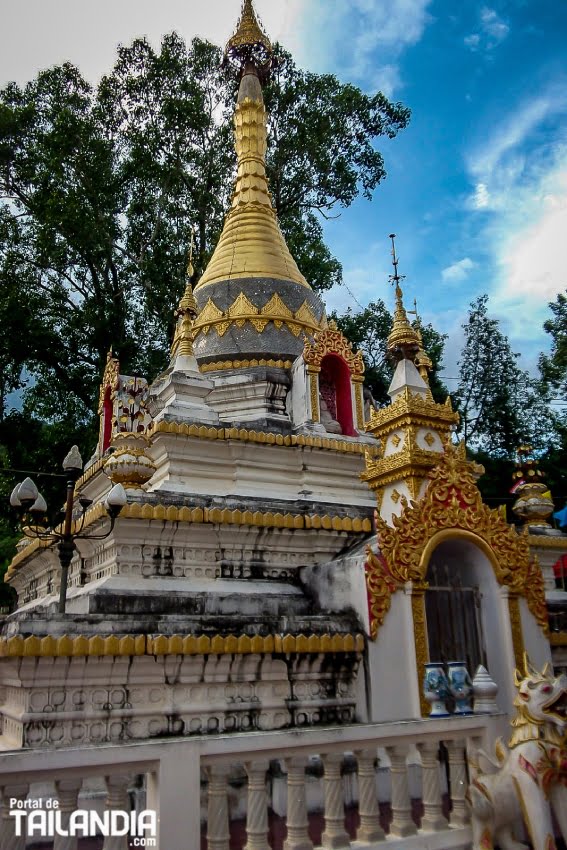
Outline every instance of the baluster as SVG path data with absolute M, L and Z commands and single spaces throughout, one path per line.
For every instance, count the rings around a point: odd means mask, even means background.
M 463 740 L 445 741 L 448 752 L 449 771 L 451 795 L 452 809 L 450 816 L 450 824 L 454 827 L 465 826 L 471 821 L 465 799 L 468 786 L 465 753 L 465 743 Z
M 374 764 L 376 756 L 375 751 L 366 750 L 355 752 L 358 764 L 358 784 L 360 825 L 357 832 L 356 840 L 365 843 L 371 843 L 385 839 L 385 834 L 380 824 L 379 815 L 379 809 L 376 791 L 376 777 Z
M 303 757 L 286 760 L 288 774 L 287 787 L 287 837 L 284 843 L 284 850 L 312 850 L 313 846 L 308 834 L 308 823 L 305 792 L 305 765 Z
M 417 829 L 412 819 L 411 802 L 409 795 L 406 759 L 407 755 L 407 747 L 399 745 L 386 748 L 391 764 L 392 802 L 392 813 L 393 817 L 390 827 L 390 836 L 405 837 L 417 833 Z
M 124 775 L 111 775 L 104 778 L 107 786 L 106 809 L 109 812 L 117 811 L 129 813 L 130 807 L 128 793 L 128 788 L 130 780 L 130 776 Z M 128 850 L 129 846 L 129 828 L 128 833 L 124 835 L 105 836 L 103 846 L 103 850 Z
M 323 756 L 324 771 L 325 821 L 325 827 L 322 837 L 322 846 L 328 849 L 350 847 L 350 838 L 344 827 L 345 814 L 344 809 L 341 769 L 343 760 L 343 755 L 334 753 Z
M 222 765 L 214 765 L 207 769 L 209 783 L 208 790 L 208 813 L 207 834 L 208 850 L 229 850 L 229 841 L 230 835 L 227 790 L 226 767 Z
M 2 805 L 0 825 L 0 850 L 25 850 L 27 833 L 25 824 L 26 818 L 16 818 L 10 815 L 10 799 L 25 800 L 29 790 L 29 784 L 20 783 L 18 784 L 3 786 L 0 790 L 2 798 Z M 17 820 L 21 823 L 21 835 L 16 836 L 16 823 Z M 13 809 L 16 811 L 25 811 L 21 809 Z
M 78 807 L 78 798 L 82 785 L 82 780 L 80 777 L 56 781 L 55 786 L 58 802 L 62 829 L 66 831 L 69 824 L 70 816 Z M 57 834 L 54 838 L 54 845 L 53 850 L 77 850 L 78 844 L 78 840 L 77 836 L 64 836 Z
M 268 761 L 254 761 L 245 765 L 248 776 L 247 819 L 246 825 L 247 839 L 245 850 L 269 850 L 268 839 L 268 824 L 266 782 L 265 776 L 268 766 Z
M 433 741 L 428 741 L 418 744 L 422 768 L 422 794 L 424 813 L 421 823 L 421 830 L 438 831 L 448 828 L 448 822 L 442 812 L 442 802 L 438 755 L 439 747 L 438 743 Z

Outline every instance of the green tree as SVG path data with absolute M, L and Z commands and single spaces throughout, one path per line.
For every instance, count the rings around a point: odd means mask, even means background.
M 365 383 L 369 387 L 376 402 L 381 406 L 389 402 L 388 390 L 393 374 L 393 365 L 387 356 L 387 339 L 392 327 L 393 317 L 382 300 L 378 298 L 377 302 L 371 302 L 365 309 L 355 312 L 350 307 L 342 317 L 333 312 L 332 317 L 336 322 L 339 328 L 353 344 L 354 348 L 362 352 L 366 366 Z M 448 391 L 439 377 L 442 362 L 446 336 L 438 332 L 429 324 L 425 326 L 420 325 L 424 348 L 432 362 L 432 368 L 429 376 L 429 380 L 433 395 L 437 401 L 444 402 L 448 395 Z
M 183 288 L 190 229 L 196 228 L 195 275 L 201 274 L 217 241 L 230 196 L 235 164 L 231 122 L 238 80 L 222 66 L 220 49 L 197 38 L 187 47 L 180 37 L 171 33 L 156 52 L 144 38 L 118 50 L 116 66 L 93 90 L 70 63 L 45 71 L 23 88 L 11 83 L 0 95 L 0 288 L 8 288 L 25 307 L 21 314 L 26 350 L 23 357 L 15 349 L 4 369 L 6 387 L 13 385 L 24 365 L 35 379 L 27 394 L 28 409 L 42 418 L 90 420 L 98 382 L 109 346 L 113 343 L 125 372 L 154 376 L 165 364 L 172 333 L 173 310 Z M 271 114 L 268 170 L 282 227 L 305 274 L 321 290 L 340 280 L 341 268 L 324 243 L 318 216 L 349 205 L 361 191 L 368 198 L 385 175 L 383 159 L 374 146 L 381 135 L 393 136 L 408 123 L 408 110 L 378 94 L 371 97 L 329 75 L 319 76 L 297 70 L 290 56 L 279 49 L 276 74 L 265 92 Z
M 549 415 L 552 429 L 552 439 L 540 461 L 542 468 L 546 473 L 550 488 L 558 506 L 562 507 L 567 499 L 567 295 L 560 292 L 557 296 L 556 301 L 549 304 L 552 315 L 544 324 L 544 330 L 551 336 L 551 349 L 549 354 L 541 354 L 539 362 L 543 391 L 549 396 L 553 396 L 558 404 Z
M 500 330 L 499 321 L 488 315 L 488 295 L 483 295 L 472 302 L 467 320 L 463 325 L 464 345 L 459 363 L 460 375 L 458 389 L 454 396 L 460 416 L 459 433 L 471 449 L 481 450 L 495 457 L 512 459 L 519 445 L 527 442 L 541 450 L 549 436 L 549 414 L 545 395 L 540 384 L 518 365 L 519 355 L 513 352 L 508 339 Z

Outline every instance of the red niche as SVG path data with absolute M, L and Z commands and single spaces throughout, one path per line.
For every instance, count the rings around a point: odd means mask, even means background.
M 356 436 L 353 424 L 353 416 L 350 368 L 342 357 L 333 353 L 329 353 L 322 359 L 319 380 L 320 391 L 332 416 L 339 422 L 344 436 Z

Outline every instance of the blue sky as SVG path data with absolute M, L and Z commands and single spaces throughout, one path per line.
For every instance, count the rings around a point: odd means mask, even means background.
M 388 233 L 396 233 L 408 304 L 416 297 L 420 314 L 450 335 L 446 361 L 446 374 L 453 374 L 461 340 L 460 327 L 472 298 L 488 291 L 492 313 L 499 318 L 526 366 L 533 366 L 547 339 L 540 326 L 549 314 L 547 303 L 567 287 L 567 4 L 562 0 L 303 0 L 255 0 L 270 35 L 288 46 L 301 64 L 319 72 L 329 71 L 370 91 L 378 87 L 413 110 L 411 125 L 396 140 L 382 142 L 388 176 L 370 204 L 362 200 L 325 227 L 328 241 L 344 267 L 345 282 L 361 305 L 379 296 L 391 304 Z M 162 34 L 175 28 L 188 39 L 196 33 L 223 44 L 238 15 L 240 0 L 208 0 L 207 4 L 182 0 L 108 0 L 22 0 L 3 10 L 3 33 L 0 37 L 0 84 L 9 79 L 27 80 L 41 67 L 71 59 L 93 81 L 111 66 L 116 44 L 145 33 L 157 44 Z M 328 299 L 330 307 L 357 306 L 345 287 L 332 292 Z

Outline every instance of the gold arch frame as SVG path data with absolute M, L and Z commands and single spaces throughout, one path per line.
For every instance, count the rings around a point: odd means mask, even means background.
M 530 558 L 529 541 L 525 535 L 519 535 L 502 517 L 497 510 L 492 510 L 483 503 L 475 478 L 479 468 L 467 461 L 464 443 L 456 446 L 449 442 L 439 463 L 429 474 L 431 480 L 423 499 L 418 503 L 404 501 L 401 517 L 393 517 L 391 527 L 379 517 L 377 523 L 380 557 L 369 552 L 366 564 L 366 574 L 372 638 L 376 638 L 378 630 L 390 606 L 390 594 L 411 581 L 416 659 L 420 676 L 423 664 L 428 661 L 428 649 L 424 598 L 427 570 L 432 553 L 444 540 L 461 538 L 473 543 L 487 556 L 499 584 L 509 588 L 509 613 L 516 664 L 521 664 L 524 648 L 518 597 L 524 596 L 531 612 L 544 633 L 548 634 L 547 608 L 545 602 L 543 577 L 537 561 Z

